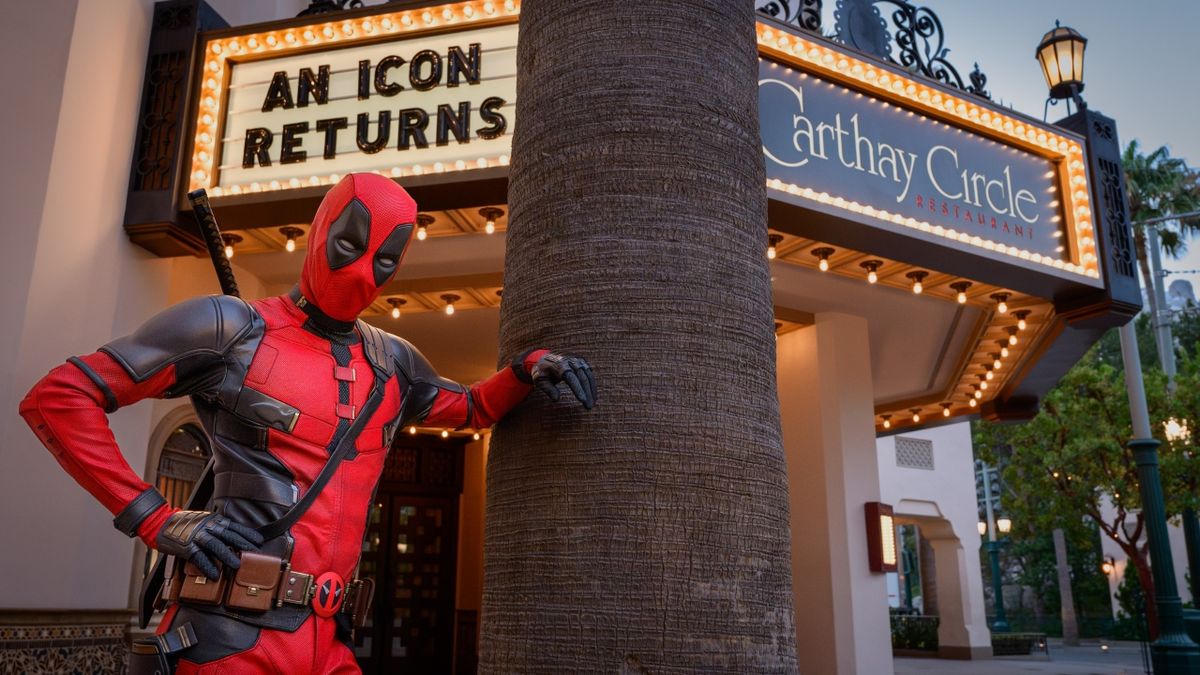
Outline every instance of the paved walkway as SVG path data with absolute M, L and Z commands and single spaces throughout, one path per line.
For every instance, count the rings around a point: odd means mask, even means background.
M 997 657 L 989 660 L 965 661 L 896 657 L 895 662 L 895 675 L 1029 675 L 1034 674 L 1057 675 L 1140 675 L 1144 673 L 1140 648 L 1137 642 L 1113 642 L 1107 652 L 1101 650 L 1099 642 L 1085 641 L 1080 647 L 1066 647 L 1051 639 L 1050 646 L 1050 655 Z

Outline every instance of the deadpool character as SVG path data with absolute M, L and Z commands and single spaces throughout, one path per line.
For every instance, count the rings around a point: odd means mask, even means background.
M 20 413 L 65 470 L 113 514 L 115 528 L 166 555 L 168 578 L 160 595 L 167 607 L 156 638 L 159 653 L 170 653 L 178 673 L 338 673 L 359 671 L 347 641 L 353 620 L 362 618 L 369 603 L 370 585 L 354 578 L 371 500 L 394 434 L 405 425 L 489 428 L 537 386 L 557 401 L 562 383 L 586 409 L 595 403 L 595 382 L 584 359 L 531 348 L 493 376 L 468 387 L 440 377 L 412 344 L 356 319 L 395 275 L 410 241 L 418 206 L 403 188 L 375 174 L 349 174 L 328 192 L 315 215 L 299 284 L 285 295 L 247 302 L 232 296 L 199 297 L 168 308 L 128 335 L 57 367 L 36 384 L 20 404 Z M 189 396 L 213 446 L 213 488 L 206 510 L 178 510 L 131 469 L 116 445 L 105 414 L 144 399 Z

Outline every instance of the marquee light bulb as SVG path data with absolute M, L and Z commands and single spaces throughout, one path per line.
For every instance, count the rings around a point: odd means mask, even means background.
M 969 400 L 968 398 L 968 403 L 971 408 L 975 408 L 977 406 L 976 399 L 974 398 L 970 398 Z
M 444 439 L 448 438 L 449 434 L 447 430 L 442 430 L 440 436 Z
M 422 241 L 426 240 L 427 236 L 427 230 L 425 225 L 419 225 L 417 232 L 417 236 L 418 240 Z
M 991 370 L 987 370 L 985 376 L 987 381 L 989 381 L 993 380 L 994 376 L 993 372 Z
M 286 239 L 285 250 L 289 253 L 295 252 L 296 248 L 296 239 L 304 233 L 300 228 L 289 226 L 285 226 L 278 229 L 280 232 Z
M 1018 339 L 1016 334 L 1018 330 L 1014 327 L 1009 329 L 1008 345 L 1013 346 L 1018 345 Z
M 1006 314 L 1008 310 L 1007 300 L 1009 299 L 1009 293 L 995 293 L 990 296 L 992 299 L 997 301 L 997 312 L 1000 314 Z
M 410 435 L 416 435 L 417 433 L 417 428 L 414 426 L 410 426 L 409 431 Z
M 1002 340 L 1001 353 L 1001 358 L 1007 358 L 1010 352 L 1007 345 L 1007 341 Z
M 867 282 L 874 285 L 878 280 L 878 276 L 877 272 L 882 265 L 882 261 L 876 260 L 869 260 L 860 263 L 860 267 L 867 270 Z
M 818 258 L 818 267 L 821 272 L 827 272 L 830 268 L 829 257 L 835 253 L 835 249 L 828 247 L 819 247 L 811 251 L 812 255 Z
M 226 233 L 221 235 L 224 245 L 224 254 L 227 259 L 232 259 L 235 253 L 234 246 L 243 240 L 241 236 L 230 233 Z
M 445 313 L 448 315 L 453 315 L 455 311 L 454 305 L 452 304 L 448 304 L 445 308 Z
M 1014 315 L 1018 320 L 1017 326 L 1018 330 L 1025 330 L 1027 327 L 1026 317 L 1030 314 L 1029 310 L 1022 310 L 1014 312 Z
M 476 432 L 473 435 L 473 440 L 475 441 L 479 441 L 481 437 L 480 438 L 480 433 Z
M 921 419 L 918 409 L 912 409 L 912 421 L 915 423 L 919 423 Z
M 972 283 L 968 281 L 959 281 L 950 285 L 950 288 L 957 292 L 956 297 L 958 304 L 965 304 L 968 299 L 966 292 L 972 285 Z
M 993 369 L 995 370 L 999 370 L 1002 366 L 1002 362 L 999 358 L 995 358 L 993 362 Z
M 769 260 L 774 260 L 777 256 L 777 245 L 782 242 L 783 238 L 782 235 L 776 234 L 769 234 L 768 239 L 767 256 Z
M 417 224 L 417 231 L 416 236 L 419 241 L 425 241 L 428 235 L 426 228 L 436 220 L 431 216 L 423 213 L 419 213 L 416 218 Z
M 399 319 L 401 315 L 400 307 L 394 306 L 391 312 L 392 319 Z
M 981 399 L 982 397 L 982 391 L 978 389 L 974 392 L 974 398 L 977 399 Z
M 891 425 L 890 419 L 891 415 L 882 415 L 882 425 L 884 429 L 890 429 Z
M 951 414 L 951 403 L 943 403 L 943 416 L 948 418 Z
M 986 379 L 982 381 L 981 381 L 979 385 L 979 389 L 982 390 L 987 390 L 988 388 L 988 383 Z
M 392 309 L 390 313 L 393 319 L 399 319 L 401 316 L 401 306 L 406 304 L 406 300 L 402 298 L 388 298 L 387 302 L 392 305 Z
M 912 292 L 915 294 L 921 294 L 923 291 L 923 280 L 928 276 L 928 272 L 922 271 L 913 271 L 906 274 L 906 278 L 912 280 Z
M 461 299 L 458 295 L 452 294 L 441 294 L 441 299 L 447 303 L 444 310 L 446 315 L 453 315 L 455 312 L 455 308 L 454 303 Z
M 479 213 L 485 220 L 485 224 L 484 231 L 490 235 L 494 233 L 496 228 L 496 219 L 504 214 L 503 210 L 495 207 L 484 207 L 479 209 Z

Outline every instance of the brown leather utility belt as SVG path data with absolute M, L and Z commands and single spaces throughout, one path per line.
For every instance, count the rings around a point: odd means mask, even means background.
M 318 575 L 297 570 L 280 558 L 251 552 L 241 552 L 241 565 L 236 571 L 220 567 L 221 576 L 216 580 L 211 580 L 192 564 L 168 564 L 163 593 L 164 601 L 214 606 L 218 605 L 243 612 L 266 612 L 285 605 L 308 606 L 316 614 L 327 618 L 339 613 L 349 616 L 353 628 L 362 628 L 369 614 L 375 584 L 372 579 L 354 579 L 347 582 L 337 573 L 329 572 Z

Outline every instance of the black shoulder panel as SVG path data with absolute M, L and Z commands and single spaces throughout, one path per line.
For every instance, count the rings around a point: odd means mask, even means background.
M 364 356 L 372 366 L 386 378 L 390 378 L 395 371 L 395 361 L 389 344 L 395 337 L 361 320 L 357 322 L 362 341 Z
M 116 360 L 136 382 L 143 381 L 169 365 L 175 364 L 177 376 L 170 395 L 191 393 L 219 383 L 224 373 L 213 373 L 214 368 L 223 365 L 225 352 L 256 330 L 260 335 L 264 327 L 262 319 L 244 300 L 231 296 L 223 295 L 193 298 L 168 308 L 151 318 L 132 334 L 112 341 L 99 349 Z

